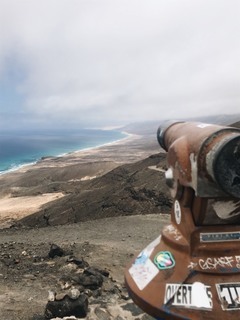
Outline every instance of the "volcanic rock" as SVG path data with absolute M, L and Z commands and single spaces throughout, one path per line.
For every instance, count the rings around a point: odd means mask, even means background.
M 59 245 L 53 244 L 52 244 L 48 255 L 49 255 L 50 258 L 55 258 L 53 257 L 58 256 L 60 257 L 64 255 L 64 253 L 63 249 L 58 246 Z
M 71 316 L 73 315 L 79 318 L 83 318 L 86 317 L 88 309 L 88 299 L 86 295 L 85 294 L 81 294 L 77 299 L 73 299 L 71 298 L 67 295 L 61 300 L 48 301 L 45 311 L 45 315 L 46 319 L 50 319 L 56 317 L 60 317 Z

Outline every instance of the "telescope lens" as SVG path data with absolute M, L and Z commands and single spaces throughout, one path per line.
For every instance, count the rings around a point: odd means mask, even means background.
M 165 133 L 168 128 L 175 124 L 182 123 L 183 123 L 183 121 L 171 120 L 166 120 L 162 122 L 157 131 L 157 139 L 159 144 L 163 149 L 167 151 L 167 146 L 165 145 L 164 138 Z
M 217 182 L 224 191 L 234 197 L 240 198 L 240 135 L 231 140 L 226 143 L 221 149 L 214 162 L 213 169 L 214 167 L 214 175 Z
M 164 142 L 164 131 L 160 126 L 157 131 L 157 139 L 159 144 L 162 148 L 166 150 L 166 148 Z

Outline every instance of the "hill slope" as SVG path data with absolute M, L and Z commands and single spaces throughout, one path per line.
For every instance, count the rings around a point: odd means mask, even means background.
M 166 212 L 170 211 L 172 201 L 168 195 L 168 190 L 165 184 L 164 170 L 158 170 L 156 166 L 165 167 L 165 154 L 157 154 L 137 162 L 120 166 L 100 177 L 86 181 L 78 181 L 72 182 L 71 193 L 62 198 L 44 206 L 42 210 L 21 220 L 19 224 L 27 226 L 41 226 L 56 225 L 91 220 L 108 217 L 143 214 Z

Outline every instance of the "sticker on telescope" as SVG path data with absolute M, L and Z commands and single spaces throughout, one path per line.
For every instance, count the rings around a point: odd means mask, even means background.
M 236 241 L 240 241 L 240 233 L 239 231 L 237 232 L 222 232 L 204 233 L 200 233 L 200 242 L 221 242 Z
M 134 264 L 130 267 L 129 272 L 132 278 L 136 284 L 139 289 L 139 290 L 143 290 L 153 279 L 159 272 L 158 268 L 156 267 L 150 259 L 147 259 L 144 264 Z
M 202 129 L 206 127 L 211 126 L 211 124 L 201 123 L 197 125 L 197 127 L 202 128 Z
M 169 251 L 160 251 L 154 258 L 154 262 L 160 270 L 163 270 L 173 268 L 175 265 L 175 261 L 172 255 Z
M 181 223 L 181 208 L 180 204 L 178 200 L 175 200 L 174 205 L 174 211 L 176 223 L 179 224 Z
M 222 309 L 225 311 L 240 310 L 240 283 L 219 283 L 221 284 L 216 284 L 216 288 L 218 293 L 219 298 L 221 302 Z
M 143 252 L 141 252 L 137 257 L 134 263 L 135 265 L 140 264 L 145 264 L 147 260 L 149 257 Z
M 200 282 L 196 282 L 192 284 L 176 284 L 178 283 L 166 284 L 164 300 L 164 304 L 167 304 L 173 306 L 194 309 L 199 309 L 209 311 L 211 311 L 213 306 L 211 288 L 210 286 L 207 286 Z
M 137 257 L 134 263 L 135 264 L 142 264 L 146 263 L 147 259 L 149 258 L 153 251 L 155 247 L 159 244 L 160 244 L 161 238 L 161 236 L 158 236 L 155 240 L 150 243 Z

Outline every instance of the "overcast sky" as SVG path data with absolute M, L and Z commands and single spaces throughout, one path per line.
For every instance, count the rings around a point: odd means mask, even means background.
M 206 115 L 240 113 L 240 0 L 72 0 L 0 0 L 0 127 L 42 126 L 46 127 L 59 125 L 80 126 L 118 125 L 138 121 Z

